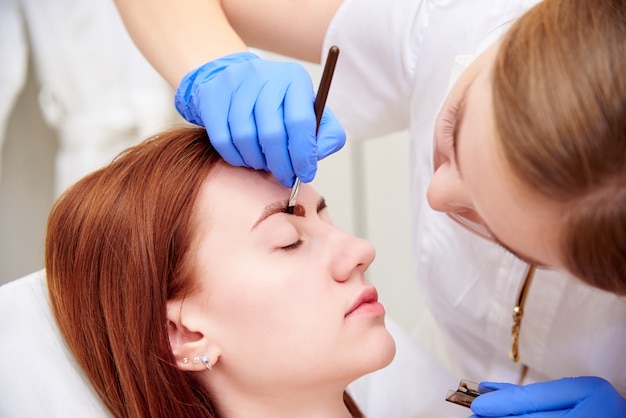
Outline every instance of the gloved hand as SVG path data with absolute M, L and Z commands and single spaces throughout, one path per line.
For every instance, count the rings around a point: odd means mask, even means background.
M 493 392 L 485 393 L 477 398 L 472 402 L 471 409 L 475 417 L 497 417 L 520 416 L 536 418 L 551 418 L 555 417 L 588 418 L 598 417 L 607 418 L 626 417 L 626 401 L 607 380 L 597 377 L 574 377 L 520 386 L 504 383 L 484 382 L 480 384 L 481 389 L 494 390 Z
M 239 52 L 211 61 L 193 70 L 183 77 L 175 94 L 175 104 L 178 111 L 187 121 L 205 127 L 212 144 L 224 159 L 232 165 L 249 167 L 272 172 L 279 182 L 287 187 L 292 187 L 296 175 L 303 183 L 312 181 L 317 171 L 317 161 L 341 149 L 345 143 L 345 133 L 341 125 L 328 108 L 324 110 L 317 136 L 314 103 L 315 98 L 309 73 L 299 64 L 292 62 L 277 62 L 265 60 L 250 52 Z

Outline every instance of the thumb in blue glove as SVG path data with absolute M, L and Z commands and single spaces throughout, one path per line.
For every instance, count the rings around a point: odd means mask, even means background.
M 175 104 L 178 111 L 187 121 L 205 127 L 212 144 L 224 159 L 232 165 L 249 167 L 272 172 L 279 182 L 287 187 L 292 187 L 296 176 L 304 182 L 312 181 L 317 171 L 317 161 L 341 149 L 345 143 L 345 131 L 329 109 L 325 109 L 317 135 L 312 84 L 309 74 L 301 65 L 293 62 L 277 62 L 265 60 L 250 52 L 239 52 L 207 63 L 193 70 L 183 77 L 175 94 Z
M 521 386 L 504 383 L 486 382 L 481 383 L 481 388 L 495 391 L 481 395 L 472 402 L 471 409 L 475 417 L 495 417 L 518 416 L 537 418 L 552 417 L 591 418 L 596 417 L 609 418 L 626 417 L 626 401 L 609 382 L 600 377 L 584 377 L 566 378 Z

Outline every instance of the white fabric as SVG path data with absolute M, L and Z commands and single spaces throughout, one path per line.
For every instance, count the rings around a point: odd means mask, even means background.
M 511 342 L 512 309 L 524 274 L 525 265 L 498 247 L 470 234 L 442 214 L 431 210 L 426 200 L 426 189 L 433 172 L 432 153 L 434 120 L 452 82 L 468 59 L 479 52 L 502 31 L 508 22 L 533 5 L 537 0 L 473 1 L 435 0 L 346 0 L 331 23 L 322 52 L 335 43 L 341 50 L 328 103 L 352 138 L 365 138 L 408 128 L 411 134 L 411 171 L 413 258 L 416 265 L 416 276 L 430 308 L 430 317 L 423 330 L 440 330 L 448 352 L 435 354 L 439 357 L 453 359 L 450 365 L 460 378 L 517 382 L 521 367 L 507 358 Z M 594 289 L 562 273 L 538 271 L 527 300 L 521 333 L 520 360 L 531 368 L 526 382 L 578 375 L 596 375 L 608 379 L 623 395 L 626 391 L 626 299 Z M 386 382 L 382 374 L 377 386 L 394 385 L 393 379 Z M 428 417 L 445 416 L 441 409 L 434 409 Z M 415 402 L 425 402 L 416 392 Z
M 1 0 L 0 5 L 0 56 L 2 64 L 0 70 L 0 145 L 5 134 L 4 129 L 18 93 L 22 90 L 27 69 L 26 60 L 29 52 L 40 85 L 39 96 L 40 107 L 46 121 L 58 134 L 59 146 L 56 164 L 55 191 L 56 196 L 80 177 L 110 161 L 120 151 L 169 125 L 176 117 L 171 89 L 143 57 L 132 42 L 123 25 L 113 2 L 109 0 L 59 0 L 51 1 L 29 0 Z
M 74 418 L 85 417 L 96 418 L 109 416 L 67 349 L 55 323 L 48 300 L 45 273 L 40 271 L 0 287 L 0 416 L 4 418 L 42 417 L 51 418 Z

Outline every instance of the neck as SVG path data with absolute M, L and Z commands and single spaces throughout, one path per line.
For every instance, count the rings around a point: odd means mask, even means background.
M 224 418 L 247 418 L 251 416 L 258 418 L 289 418 L 293 417 L 306 418 L 352 418 L 344 402 L 343 395 L 343 390 L 330 393 L 313 392 L 309 390 L 298 394 L 288 393 L 262 393 L 250 395 L 229 397 L 221 397 L 217 402 Z

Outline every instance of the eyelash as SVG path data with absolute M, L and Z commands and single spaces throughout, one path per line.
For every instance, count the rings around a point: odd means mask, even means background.
M 293 243 L 283 247 L 281 247 L 281 250 L 286 251 L 294 250 L 300 247 L 303 243 L 302 239 L 299 239 Z M 327 208 L 326 203 L 327 202 L 323 201 L 318 208 L 317 211 L 318 215 L 323 209 Z
M 281 250 L 286 251 L 293 250 L 298 248 L 302 245 L 303 241 L 300 239 L 297 240 L 297 241 L 289 245 L 282 247 L 281 246 Z

